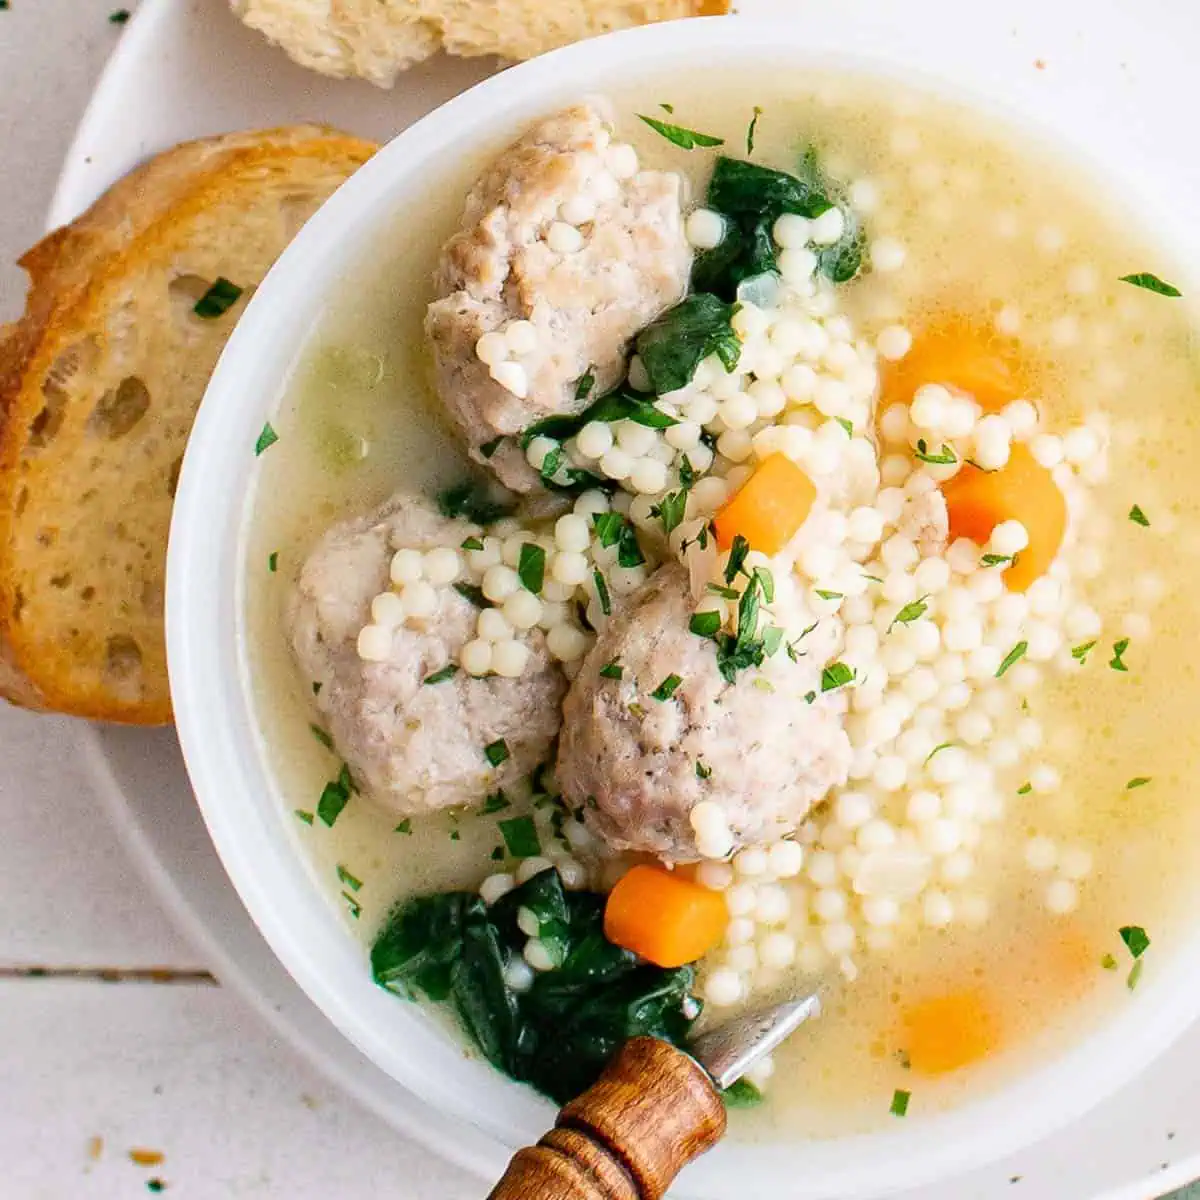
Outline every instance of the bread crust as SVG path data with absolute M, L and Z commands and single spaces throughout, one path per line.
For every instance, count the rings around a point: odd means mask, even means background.
M 208 370 L 236 321 L 198 330 L 205 354 L 192 364 L 188 345 L 138 343 L 147 312 L 170 324 L 155 304 L 170 304 L 166 283 L 188 262 L 194 240 L 212 236 L 213 213 L 225 221 L 223 254 L 232 254 L 242 238 L 252 250 L 258 278 L 295 232 L 273 227 L 282 217 L 266 207 L 283 203 L 292 182 L 312 209 L 374 152 L 375 145 L 319 126 L 296 126 L 203 139 L 168 150 L 125 176 L 73 223 L 48 235 L 19 259 L 30 278 L 25 314 L 0 332 L 0 694 L 21 706 L 125 723 L 158 725 L 172 719 L 160 611 L 171 495 L 146 505 L 136 491 L 130 445 L 88 428 L 99 407 L 88 377 L 103 378 L 122 340 L 118 376 L 147 378 L 155 356 L 176 352 L 179 387 L 136 415 L 139 468 L 153 455 L 173 461 L 181 453 Z M 119 536 L 75 496 L 92 492 L 96 508 L 125 508 L 118 532 L 127 542 L 123 578 L 111 578 L 120 618 L 79 598 L 104 589 L 106 542 Z M 81 590 L 60 583 L 71 572 L 89 580 Z M 130 565 L 131 545 L 143 553 L 144 562 Z M 46 584 L 47 562 L 60 568 Z M 68 570 L 57 560 L 69 549 Z

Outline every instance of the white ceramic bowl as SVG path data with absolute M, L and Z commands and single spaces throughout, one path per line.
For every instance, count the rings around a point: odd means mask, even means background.
M 244 541 L 255 481 L 254 440 L 279 400 L 327 297 L 369 253 L 372 241 L 397 211 L 421 202 L 425 167 L 591 91 L 646 73 L 704 68 L 705 60 L 795 71 L 809 65 L 898 75 L 1041 126 L 1038 137 L 1058 137 L 1086 161 L 1107 162 L 1106 176 L 1131 195 L 1185 264 L 1200 259 L 1200 233 L 1181 218 L 1200 207 L 1198 173 L 1173 167 L 1172 147 L 1185 119 L 1165 112 L 1147 129 L 1105 78 L 1074 75 L 1070 85 L 1049 89 L 1033 65 L 1006 61 L 1002 47 L 967 47 L 952 35 L 880 39 L 867 27 L 841 28 L 835 20 L 786 26 L 716 18 L 631 31 L 560 51 L 486 81 L 408 129 L 363 169 L 314 217 L 256 293 L 221 360 L 194 428 L 176 500 L 168 567 L 168 643 L 175 711 L 188 768 L 215 844 L 242 899 L 281 961 L 324 1012 L 368 1057 L 436 1108 L 513 1147 L 536 1139 L 551 1122 L 551 1106 L 463 1053 L 418 1007 L 401 1002 L 372 984 L 363 956 L 294 849 L 287 812 L 255 724 L 244 644 Z M 987 1161 L 1066 1123 L 1115 1089 L 1166 1047 L 1196 1014 L 1200 954 L 1158 960 L 1139 991 L 1097 1034 L 1006 1089 L 949 1114 L 897 1125 L 879 1133 L 825 1142 L 725 1144 L 684 1174 L 680 1194 L 695 1197 L 876 1197 Z

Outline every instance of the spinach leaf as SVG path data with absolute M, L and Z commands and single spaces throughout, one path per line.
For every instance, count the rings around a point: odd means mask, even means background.
M 706 196 L 706 205 L 726 217 L 726 235 L 719 246 L 698 256 L 693 270 L 692 285 L 695 290 L 712 293 L 730 302 L 736 299 L 738 285 L 745 280 L 777 269 L 777 256 L 772 233 L 775 221 L 786 212 L 813 219 L 835 206 L 834 194 L 841 190 L 824 176 L 811 149 L 801 161 L 799 173 L 795 175 L 724 156 L 718 157 Z M 819 270 L 834 282 L 844 282 L 854 277 L 861 266 L 865 239 L 850 208 L 842 206 L 847 228 L 835 245 L 815 248 Z
M 489 524 L 511 514 L 515 506 L 492 499 L 485 486 L 475 480 L 467 480 L 443 491 L 437 498 L 438 507 L 442 515 L 452 519 L 463 518 L 481 525 Z
M 399 995 L 452 1002 L 466 1030 L 488 1060 L 515 1079 L 526 1082 L 561 1103 L 590 1086 L 627 1038 L 647 1033 L 682 1045 L 689 1031 L 698 1006 L 691 996 L 695 973 L 690 966 L 666 971 L 609 942 L 603 935 L 604 895 L 566 891 L 556 870 L 548 868 L 501 898 L 489 910 L 477 895 L 462 892 L 413 898 L 393 913 L 372 948 L 371 959 L 376 982 Z M 523 908 L 536 915 L 540 939 L 560 964 L 557 969 L 538 973 L 528 991 L 514 992 L 505 981 L 505 968 L 521 955 L 527 938 L 517 921 Z
M 729 372 L 736 366 L 741 352 L 741 342 L 731 325 L 734 307 L 709 294 L 695 293 L 660 317 L 638 335 L 636 343 L 638 352 L 656 393 L 661 394 L 678 390 L 690 383 L 701 360 L 716 353 Z
M 679 422 L 653 404 L 653 397 L 634 391 L 626 385 L 621 386 L 601 397 L 576 416 L 558 415 L 545 418 L 526 428 L 520 436 L 521 447 L 526 449 L 534 437 L 543 436 L 562 442 L 573 436 L 585 425 L 593 421 L 610 423 L 622 419 L 629 419 L 652 428 L 667 428 Z M 597 481 L 596 486 L 604 486 L 607 481 Z

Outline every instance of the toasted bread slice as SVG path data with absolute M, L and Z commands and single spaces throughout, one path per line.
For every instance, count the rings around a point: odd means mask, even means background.
M 230 0 L 233 8 L 245 23 L 263 33 L 301 65 L 335 77 L 359 76 L 385 88 L 393 85 L 397 73 L 441 50 L 463 57 L 488 56 L 524 60 L 557 47 L 615 30 L 666 20 L 729 12 L 731 0 Z
M 298 126 L 191 142 L 157 157 L 119 182 L 77 221 L 47 237 L 20 260 L 32 279 L 25 316 L 0 332 L 0 694 L 24 706 L 128 723 L 159 724 L 171 719 L 162 622 L 166 542 L 175 485 L 191 423 L 217 359 L 252 291 L 305 220 L 376 149 L 372 144 L 317 126 Z M 197 301 L 222 277 L 244 290 L 235 304 L 207 320 L 194 312 Z

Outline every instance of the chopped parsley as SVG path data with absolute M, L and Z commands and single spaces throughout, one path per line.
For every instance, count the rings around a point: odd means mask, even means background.
M 908 1090 L 896 1089 L 894 1092 L 889 1112 L 896 1117 L 904 1117 L 907 1115 L 911 1094 Z
M 352 873 L 340 863 L 336 865 L 336 871 L 339 881 L 354 892 L 360 891 L 363 885 L 361 880 L 352 874 Z
M 1129 638 L 1123 638 L 1113 644 L 1113 657 L 1108 665 L 1113 669 L 1122 672 L 1127 672 L 1128 668 L 1122 659 L 1130 644 Z
M 504 847 L 498 846 L 493 848 L 490 857 L 492 861 L 498 862 L 503 861 L 505 854 Z
M 412 823 L 410 818 L 405 818 L 395 826 L 393 832 L 411 836 L 412 830 Z
M 194 314 L 202 319 L 211 320 L 221 316 L 236 303 L 243 293 L 244 289 L 223 277 L 219 277 L 196 303 L 193 309 Z
M 1132 522 L 1143 527 L 1149 527 L 1150 523 L 1140 506 L 1135 504 L 1131 508 L 1127 518 Z
M 847 685 L 852 682 L 855 677 L 855 670 L 841 662 L 834 662 L 823 669 L 821 679 L 821 692 L 828 692 Z
M 510 751 L 506 741 L 502 737 L 484 747 L 484 754 L 488 762 L 494 767 L 499 766 L 509 759 Z
M 1032 790 L 1032 783 L 1027 782 L 1017 789 L 1017 795 L 1028 795 Z
M 442 515 L 450 519 L 463 518 L 479 525 L 487 525 L 508 515 L 512 511 L 511 506 L 491 500 L 484 487 L 474 480 L 466 480 L 441 492 L 437 498 L 437 505 Z
M 669 114 L 674 114 L 674 105 L 666 102 L 660 102 L 659 107 Z
M 684 519 L 687 499 L 687 489 L 682 489 L 677 491 L 666 494 L 660 503 L 651 507 L 650 515 L 659 519 L 662 523 L 664 534 L 668 535 L 681 524 Z
M 1071 651 L 1071 656 L 1082 665 L 1086 662 L 1089 653 L 1097 644 L 1095 640 L 1074 647 Z
M 611 511 L 593 515 L 593 527 L 603 547 L 608 548 L 616 544 L 618 551 L 618 563 L 621 567 L 630 568 L 643 564 L 645 560 L 639 545 L 633 525 L 626 516 L 618 512 Z
M 1151 942 L 1144 928 L 1139 926 L 1123 926 L 1119 930 L 1120 937 L 1135 960 L 1140 958 L 1150 946 Z
M 1127 782 L 1126 786 L 1126 790 L 1133 790 L 1144 786 L 1151 782 L 1151 777 L 1134 777 Z
M 343 765 L 337 779 L 326 783 L 318 802 L 316 816 L 328 827 L 332 827 L 349 801 L 351 794 L 355 789 L 347 766 Z
M 487 796 L 480 810 L 480 815 L 488 815 L 510 808 L 511 804 L 503 790 L 498 790 Z
M 119 25 L 124 25 L 130 20 L 131 14 L 129 10 L 125 9 L 119 9 L 111 12 L 108 18 L 110 24 Z
M 738 670 L 760 666 L 766 656 L 766 646 L 758 631 L 761 606 L 760 599 L 762 580 L 757 572 L 751 576 L 739 600 L 736 634 L 718 633 L 715 638 L 718 668 L 726 682 L 733 683 Z M 745 539 L 739 538 L 735 540 L 730 562 L 731 566 L 739 541 L 746 546 Z M 733 579 L 727 567 L 726 578 Z
M 333 750 L 333 742 L 332 738 L 328 732 L 315 724 L 310 723 L 309 728 L 316 740 L 327 749 Z
M 359 919 L 362 912 L 362 906 L 353 895 L 346 891 L 342 891 L 341 896 L 347 903 L 349 914 L 353 919 Z
M 541 846 L 537 830 L 533 818 L 529 816 L 520 816 L 499 821 L 498 825 L 509 854 L 517 858 L 525 858 L 537 856 L 541 853 Z
M 457 829 L 455 829 L 450 832 L 449 836 L 450 840 L 455 841 L 461 840 L 461 832 Z
M 746 152 L 748 156 L 752 155 L 754 151 L 755 137 L 758 121 L 763 111 L 761 107 L 756 105 L 753 109 L 753 113 L 752 118 L 748 125 L 746 137 Z
M 707 765 L 701 760 L 697 759 L 695 765 L 695 773 L 697 778 L 701 780 L 706 780 L 711 777 L 713 772 L 711 767 Z
M 264 425 L 255 443 L 255 453 L 256 457 L 264 453 L 267 449 L 278 441 L 278 436 L 271 424 L 267 421 Z
M 1115 956 L 1110 953 L 1106 953 L 1101 957 L 1100 964 L 1103 969 L 1111 971 L 1115 971 L 1118 966 Z
M 460 548 L 469 551 L 479 551 L 484 549 L 484 542 L 478 536 L 472 536 L 465 539 L 461 544 Z
M 422 681 L 423 685 L 435 685 L 448 680 L 454 677 L 458 670 L 458 665 L 451 663 L 437 671 L 425 676 Z
M 614 659 L 600 668 L 599 673 L 601 677 L 619 680 L 623 679 L 623 669 L 618 660 Z
M 775 586 L 773 576 L 767 568 L 756 567 L 753 572 L 753 577 L 759 584 L 765 601 L 769 604 L 774 602 L 775 594 Z
M 725 599 L 731 600 L 735 600 L 739 599 L 740 593 L 734 588 L 716 584 L 710 583 L 706 586 L 708 591 Z
M 921 618 L 927 612 L 929 595 L 927 595 L 905 605 L 897 614 L 888 628 L 889 633 L 898 624 L 910 624 Z
M 769 626 L 763 630 L 762 639 L 764 652 L 767 657 L 771 657 L 779 650 L 783 637 L 783 630 L 777 626 Z
M 719 146 L 724 144 L 724 139 L 672 124 L 644 115 L 638 114 L 640 120 L 673 144 L 687 150 Z
M 544 584 L 546 555 L 544 548 L 539 545 L 525 542 L 521 547 L 517 571 L 522 584 L 530 593 L 539 594 Z
M 1016 643 L 1000 664 L 995 674 L 995 678 L 1000 678 L 1016 663 L 1024 656 L 1028 648 L 1028 642 L 1023 640 Z
M 958 458 L 951 447 L 943 442 L 939 454 L 930 454 L 925 439 L 918 439 L 915 457 L 919 460 L 932 465 L 952 465 L 958 462 Z
M 589 367 L 589 370 L 577 380 L 575 392 L 575 401 L 581 401 L 587 398 L 595 384 L 595 377 L 593 372 Z
M 1120 277 L 1121 281 L 1169 298 L 1178 298 L 1182 296 L 1182 292 L 1175 286 L 1148 272 L 1142 272 Z
M 689 622 L 689 630 L 695 635 L 706 638 L 714 638 L 721 628 L 722 620 L 719 613 L 710 611 L 694 613 Z
M 744 536 L 739 534 L 734 537 L 724 575 L 725 583 L 730 586 L 739 573 L 744 572 L 744 565 L 750 551 L 750 544 Z
M 504 439 L 503 434 L 482 444 L 479 448 L 480 452 L 485 459 L 490 459 L 497 451 Z
M 460 581 L 453 584 L 455 591 L 465 599 L 477 607 L 483 609 L 491 606 L 481 588 L 477 585 L 465 583 Z
M 660 702 L 664 702 L 670 699 L 674 694 L 682 682 L 682 678 L 676 674 L 672 673 L 665 678 L 651 694 L 654 699 Z
M 268 568 L 269 572 L 274 573 L 277 571 L 278 565 L 278 552 L 273 550 L 268 557 Z
M 819 589 L 815 589 L 817 595 L 824 600 L 835 600 L 844 598 L 844 593 L 829 590 Z
M 1002 555 L 989 553 L 982 556 L 981 561 L 983 565 L 988 567 L 1001 565 L 1015 563 L 1015 556 L 1011 555 Z
M 611 599 L 608 586 L 604 576 L 599 568 L 593 568 L 593 579 L 601 609 L 604 615 L 612 615 Z
M 934 747 L 925 759 L 924 764 L 926 765 L 938 754 L 942 751 L 953 746 L 954 742 L 944 742 Z
M 296 809 L 293 814 L 305 824 L 312 826 L 314 822 L 314 814 L 310 811 L 300 809 Z

